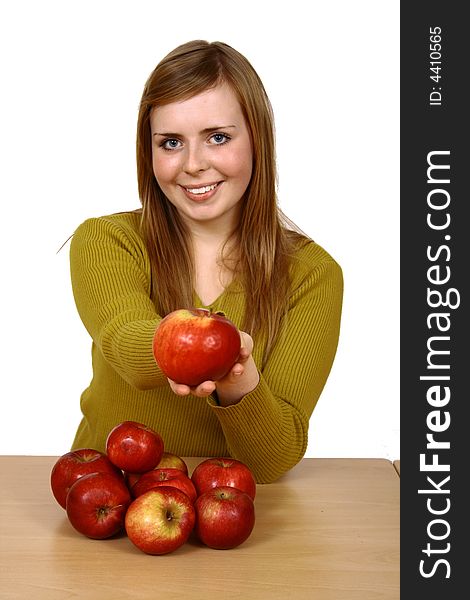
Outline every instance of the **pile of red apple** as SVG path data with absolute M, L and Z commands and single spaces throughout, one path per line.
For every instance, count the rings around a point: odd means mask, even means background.
M 106 453 L 86 448 L 69 452 L 58 458 L 51 472 L 51 489 L 56 500 L 66 511 L 70 523 L 79 533 L 94 539 L 105 539 L 124 531 L 136 547 L 149 554 L 160 555 L 174 551 L 185 543 L 193 532 L 204 545 L 217 549 L 232 549 L 244 542 L 251 534 L 255 521 L 254 499 L 256 492 L 256 482 L 250 469 L 242 462 L 229 458 L 209 458 L 198 464 L 190 476 L 187 465 L 181 457 L 165 451 L 161 435 L 143 424 L 125 420 L 111 430 L 106 440 Z

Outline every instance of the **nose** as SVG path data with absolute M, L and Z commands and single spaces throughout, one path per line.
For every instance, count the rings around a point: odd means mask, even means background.
M 187 173 L 193 175 L 208 169 L 209 165 L 208 159 L 204 150 L 204 147 L 199 144 L 187 144 L 185 152 L 183 166 L 183 170 Z

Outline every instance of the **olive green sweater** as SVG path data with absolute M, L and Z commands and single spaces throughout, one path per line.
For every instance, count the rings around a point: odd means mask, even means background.
M 81 396 L 82 418 L 72 448 L 89 447 L 104 451 L 107 433 L 122 420 L 135 420 L 154 428 L 162 435 L 166 450 L 182 456 L 231 456 L 244 462 L 252 469 L 259 483 L 271 482 L 291 468 L 302 458 L 306 450 L 309 420 L 330 371 L 337 347 L 342 301 L 342 273 L 338 264 L 316 243 L 310 242 L 297 252 L 293 269 L 293 282 L 286 325 L 260 374 L 260 383 L 237 404 L 229 407 L 218 406 L 215 398 L 181 397 L 172 392 L 166 378 L 156 365 L 152 350 L 153 334 L 160 320 L 150 296 L 150 264 L 144 241 L 139 231 L 140 212 L 136 211 L 85 220 L 77 229 L 72 239 L 70 253 L 72 288 L 78 312 L 92 340 L 92 380 Z M 241 329 L 244 308 L 244 295 L 241 288 L 232 283 L 210 307 L 213 311 L 222 311 Z M 253 357 L 259 369 L 264 347 L 262 340 L 255 339 Z M 203 306 L 195 294 L 194 306 Z

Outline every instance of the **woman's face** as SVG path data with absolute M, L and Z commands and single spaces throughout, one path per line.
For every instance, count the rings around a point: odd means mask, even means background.
M 238 223 L 240 203 L 250 181 L 252 171 L 253 155 L 249 132 L 239 103 L 232 89 L 226 84 L 222 84 L 186 100 L 158 107 L 152 111 L 150 119 L 152 139 L 153 170 L 160 188 L 190 228 L 209 223 L 230 231 Z

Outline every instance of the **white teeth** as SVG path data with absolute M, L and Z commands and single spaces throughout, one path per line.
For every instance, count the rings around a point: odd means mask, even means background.
M 192 193 L 193 194 L 202 194 L 210 191 L 214 189 L 217 185 L 218 184 L 214 184 L 210 186 L 205 186 L 200 188 L 196 188 L 190 189 L 192 188 L 186 188 L 188 192 Z

